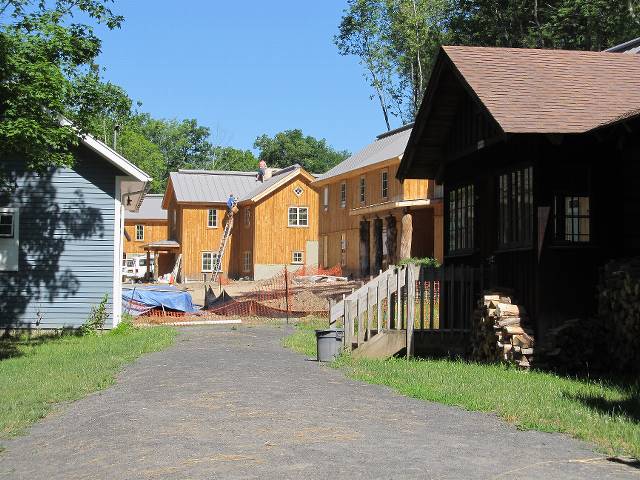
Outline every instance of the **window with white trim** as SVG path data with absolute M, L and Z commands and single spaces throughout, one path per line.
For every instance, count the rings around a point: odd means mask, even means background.
M 215 209 L 210 209 L 208 210 L 207 223 L 207 227 L 210 228 L 216 228 L 217 226 L 217 210 Z
M 326 210 L 328 208 L 329 202 L 329 187 L 327 186 L 325 186 L 323 190 L 323 206 Z
M 137 224 L 135 227 L 136 239 L 136 241 L 143 241 L 144 239 L 144 225 Z
M 7 238 L 14 238 L 14 229 L 15 217 L 13 212 L 5 211 L 0 214 L 0 237 Z
M 308 207 L 289 207 L 288 212 L 288 227 L 308 227 Z
M 251 271 L 252 263 L 252 252 L 250 251 L 245 251 L 243 254 L 243 272 L 249 272 Z
M 218 261 L 218 257 L 217 253 L 209 252 L 202 252 L 201 261 L 202 272 L 215 272 L 213 271 L 222 272 Z
M 347 193 L 347 186 L 346 182 L 342 182 L 340 185 L 340 205 L 341 209 L 346 207 Z
M 382 199 L 387 199 L 388 197 L 388 171 L 384 169 L 381 173 L 381 195 Z
M 360 203 L 365 203 L 366 197 L 366 181 L 364 176 L 361 176 L 359 182 L 359 199 Z
M 301 251 L 294 251 L 292 254 L 292 264 L 302 264 L 303 262 L 303 252 Z

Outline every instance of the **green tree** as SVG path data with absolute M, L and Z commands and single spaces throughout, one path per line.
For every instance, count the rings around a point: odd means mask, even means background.
M 119 137 L 117 150 L 126 158 L 147 173 L 153 178 L 150 191 L 153 193 L 164 193 L 168 176 L 166 161 L 158 146 L 153 143 L 141 133 L 130 127 L 124 127 Z
M 86 18 L 88 22 L 103 25 L 110 29 L 118 28 L 123 20 L 121 16 L 113 14 L 109 7 L 110 0 L 59 0 L 52 2 L 29 0 L 0 0 L 0 75 L 0 158 L 14 157 L 22 159 L 30 170 L 40 171 L 53 166 L 70 166 L 73 162 L 72 150 L 78 143 L 77 132 L 89 131 L 90 121 L 100 109 L 104 100 L 96 87 L 98 70 L 95 60 L 100 51 L 101 44 L 89 23 L 75 23 L 76 18 Z M 60 123 L 61 114 L 74 121 L 75 129 Z
M 365 69 L 365 76 L 374 90 L 383 114 L 387 129 L 391 129 L 389 116 L 393 115 L 405 123 L 411 122 L 419 108 L 437 49 L 448 36 L 444 25 L 451 7 L 451 0 L 350 0 L 340 23 L 338 35 L 333 39 L 342 55 L 356 55 Z
M 301 130 L 295 129 L 278 133 L 272 138 L 265 134 L 257 138 L 253 146 L 259 150 L 259 158 L 265 160 L 269 166 L 281 168 L 298 163 L 311 173 L 323 173 L 350 156 L 348 151 L 337 151 L 328 145 L 325 139 L 317 139 L 311 136 L 305 136 Z
M 218 146 L 214 148 L 214 168 L 217 170 L 252 171 L 257 170 L 258 165 L 258 161 L 253 153 L 249 150 L 242 150 L 231 147 L 226 147 Z

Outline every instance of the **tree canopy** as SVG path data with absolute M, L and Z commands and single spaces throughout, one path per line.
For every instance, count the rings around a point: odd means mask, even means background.
M 282 168 L 294 164 L 299 164 L 311 173 L 323 173 L 350 156 L 348 151 L 337 151 L 328 145 L 325 139 L 318 139 L 304 134 L 299 128 L 278 133 L 273 137 L 263 134 L 255 140 L 254 147 L 259 150 L 259 158 L 264 160 L 269 166 Z
M 358 57 L 364 68 L 366 78 L 379 104 L 387 129 L 391 128 L 390 116 L 397 117 L 403 124 L 414 120 L 425 90 L 437 49 L 443 44 L 486 46 L 600 50 L 640 36 L 640 0 L 517 0 L 349 0 L 334 40 L 340 53 Z
M 73 163 L 72 149 L 78 142 L 77 132 L 88 132 L 90 119 L 106 105 L 103 88 L 99 88 L 98 69 L 95 60 L 100 51 L 101 43 L 94 33 L 92 24 L 101 24 L 110 29 L 118 28 L 123 19 L 109 9 L 110 0 L 58 0 L 54 2 L 31 0 L 0 0 L 0 18 L 4 19 L 0 27 L 0 140 L 0 156 L 22 158 L 28 169 L 42 170 L 52 166 L 67 166 Z M 61 125 L 60 115 L 65 115 L 73 121 L 75 129 Z M 77 23 L 75 18 L 86 18 L 88 23 Z

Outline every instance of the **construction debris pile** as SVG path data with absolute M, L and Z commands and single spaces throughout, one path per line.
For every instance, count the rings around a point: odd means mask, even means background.
M 532 331 L 525 327 L 528 321 L 525 310 L 521 305 L 513 304 L 509 296 L 492 293 L 484 295 L 478 307 L 474 312 L 472 332 L 472 358 L 477 361 L 488 362 L 502 361 L 514 364 L 522 368 L 529 368 L 533 360 L 534 338 Z

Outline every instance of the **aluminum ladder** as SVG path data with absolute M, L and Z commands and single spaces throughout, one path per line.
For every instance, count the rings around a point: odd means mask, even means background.
M 222 262 L 227 243 L 230 236 L 233 225 L 233 216 L 234 218 L 233 208 L 228 210 L 229 213 L 217 254 L 216 261 L 212 266 L 214 270 L 214 275 L 212 280 L 212 284 L 219 280 L 219 276 L 222 271 Z

